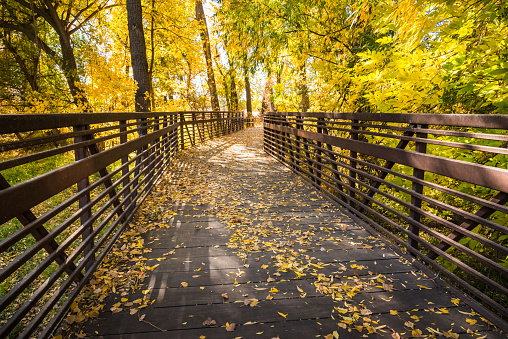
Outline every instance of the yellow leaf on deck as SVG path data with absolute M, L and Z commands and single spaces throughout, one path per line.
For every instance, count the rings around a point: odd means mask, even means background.
M 417 337 L 415 338 L 421 337 L 423 336 L 423 332 L 419 329 L 414 329 L 412 332 L 413 337 Z
M 390 310 L 390 314 L 393 315 L 397 315 L 398 313 L 398 311 L 394 310 Z
M 467 323 L 473 325 L 477 323 L 477 320 L 469 318 L 467 318 L 466 321 Z
M 284 314 L 280 312 L 278 312 L 279 315 L 285 318 L 289 315 L 288 314 Z
M 151 267 L 148 267 L 147 270 L 152 271 L 161 264 L 157 264 Z
M 183 287 L 187 287 L 188 285 L 188 283 L 186 282 L 181 282 L 181 284 Z

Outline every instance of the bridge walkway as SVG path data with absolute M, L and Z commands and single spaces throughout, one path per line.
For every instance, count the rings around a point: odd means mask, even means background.
M 502 334 L 438 281 L 439 277 L 428 277 L 375 235 L 369 233 L 349 217 L 348 213 L 330 202 L 296 175 L 262 151 L 262 129 L 254 127 L 183 151 L 142 207 L 130 230 L 125 234 L 83 294 L 87 297 L 75 304 L 68 320 L 75 336 L 95 338 L 233 338 L 333 338 L 335 333 L 340 338 L 404 338 L 425 336 L 505 338 Z M 79 312 L 98 310 L 91 320 L 81 323 L 75 319 Z M 114 293 L 104 294 L 112 285 Z

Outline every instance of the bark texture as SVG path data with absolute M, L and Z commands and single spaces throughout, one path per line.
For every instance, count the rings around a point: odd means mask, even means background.
M 150 88 L 150 76 L 149 76 L 145 41 L 142 20 L 142 9 L 140 0 L 126 0 L 127 7 L 128 27 L 130 43 L 131 62 L 133 71 L 134 79 L 137 82 L 138 88 L 135 95 L 135 112 L 145 112 L 150 111 L 150 102 L 149 98 Z
M 196 19 L 201 26 L 200 35 L 203 45 L 203 51 L 205 55 L 206 62 L 207 68 L 207 81 L 210 93 L 211 104 L 213 111 L 220 111 L 219 101 L 218 99 L 216 85 L 213 68 L 211 50 L 210 46 L 208 30 L 202 2 L 201 0 L 197 0 L 195 5 Z

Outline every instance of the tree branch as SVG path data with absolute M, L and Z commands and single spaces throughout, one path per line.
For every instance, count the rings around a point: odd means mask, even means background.
M 105 6 L 96 10 L 80 23 L 76 26 L 73 29 L 69 30 L 69 35 L 71 35 L 81 28 L 82 26 L 103 10 L 118 6 L 120 6 L 119 4 L 115 4 L 113 5 Z M 76 19 L 71 22 L 68 26 L 68 29 L 76 21 L 83 11 L 80 11 L 76 17 Z
M 31 25 L 18 25 L 4 21 L 0 21 L 0 28 L 5 28 L 17 31 L 24 33 L 27 38 L 36 44 L 40 44 L 42 50 L 47 54 L 54 58 L 58 57 L 55 51 L 54 51 L 42 40 L 36 35 Z
M 34 4 L 33 9 L 33 11 L 50 23 L 51 19 L 51 18 L 48 13 Z M 31 11 L 32 11 L 32 7 L 31 4 L 23 0 L 14 0 L 14 1 Z

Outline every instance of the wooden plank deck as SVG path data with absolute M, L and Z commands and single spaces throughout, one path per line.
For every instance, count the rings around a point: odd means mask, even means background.
M 105 306 L 99 316 L 87 322 L 80 331 L 88 337 L 111 338 L 289 338 L 296 336 L 302 338 L 329 337 L 335 330 L 340 338 L 406 338 L 448 332 L 444 337 L 459 338 L 506 338 L 505 334 L 497 331 L 445 288 L 419 271 L 382 242 L 350 219 L 345 212 L 332 204 L 290 171 L 262 152 L 262 134 L 260 129 L 249 129 L 183 152 L 149 201 L 142 217 L 135 226 L 142 230 L 155 222 L 165 227 L 157 227 L 144 233 L 143 257 L 147 266 L 159 265 L 147 273 L 143 287 L 127 293 L 121 288 L 104 300 Z M 125 305 L 143 297 L 151 302 L 132 316 Z M 110 310 L 117 303 L 123 311 L 113 314 Z M 226 330 L 226 323 L 236 323 L 235 331 Z M 335 283 L 334 299 L 326 290 Z M 208 317 L 215 321 L 215 326 L 203 324 Z

